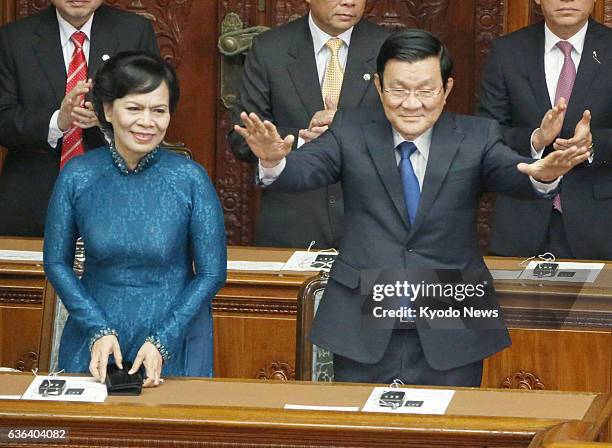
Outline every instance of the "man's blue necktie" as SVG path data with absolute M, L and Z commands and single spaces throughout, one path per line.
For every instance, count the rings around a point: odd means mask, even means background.
M 410 157 L 418 148 L 411 142 L 404 141 L 398 146 L 401 156 L 400 164 L 399 165 L 404 197 L 408 212 L 408 218 L 411 224 L 413 224 L 417 213 L 420 196 L 420 188 L 418 180 L 411 162 Z M 413 308 L 414 306 L 409 297 L 403 296 L 399 296 L 399 304 L 400 310 L 404 308 Z M 400 322 L 414 322 L 413 318 L 406 316 L 402 316 L 396 322 L 396 328 L 403 328 Z
M 403 141 L 398 147 L 401 154 L 401 159 L 399 165 L 403 188 L 404 197 L 408 212 L 408 218 L 411 224 L 413 224 L 417 213 L 420 196 L 420 188 L 419 183 L 411 162 L 410 157 L 418 148 L 411 142 Z

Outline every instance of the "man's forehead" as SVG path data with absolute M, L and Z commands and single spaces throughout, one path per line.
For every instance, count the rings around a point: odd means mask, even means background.
M 440 69 L 439 58 L 432 57 L 413 62 L 394 59 L 389 60 L 385 66 L 384 76 L 386 80 L 413 81 L 422 82 L 433 81 L 441 79 L 441 73 Z

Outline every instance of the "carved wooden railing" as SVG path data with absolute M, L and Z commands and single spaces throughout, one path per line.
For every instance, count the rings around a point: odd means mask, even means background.
M 499 388 L 506 389 L 537 390 L 545 390 L 546 388 L 544 384 L 536 374 L 528 372 L 522 370 L 504 379 Z
M 579 447 L 594 446 L 592 447 L 602 446 L 602 448 L 611 447 L 612 444 L 593 444 L 585 445 L 584 443 L 591 442 L 595 442 L 606 426 L 612 414 L 612 397 L 608 397 L 608 400 L 599 416 L 593 423 L 583 422 L 566 422 L 553 427 L 536 435 L 530 444 L 528 448 L 554 448 L 560 445 L 570 447 L 570 446 Z

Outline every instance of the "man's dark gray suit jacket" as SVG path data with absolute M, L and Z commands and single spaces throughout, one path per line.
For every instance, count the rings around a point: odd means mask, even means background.
M 254 39 L 252 47 L 246 59 L 239 99 L 234 109 L 234 123 L 241 124 L 239 113 L 243 111 L 257 113 L 261 118 L 274 122 L 283 137 L 292 133 L 297 138 L 298 130 L 307 128 L 314 113 L 324 109 L 308 18 L 307 16 L 266 32 Z M 264 190 L 257 224 L 256 243 L 263 246 L 294 247 L 307 247 L 313 239 L 319 248 L 338 247 L 342 235 L 343 201 L 342 192 L 338 185 L 330 185 L 316 190 L 297 194 L 280 193 Z M 380 107 L 380 102 L 373 82 L 378 51 L 388 33 L 382 28 L 366 21 L 360 21 L 352 32 L 338 109 L 360 107 Z M 241 137 L 232 131 L 229 136 L 231 148 L 238 159 L 253 163 L 257 160 Z
M 322 187 L 340 181 L 345 193 L 345 227 L 340 253 L 330 272 L 330 279 L 315 318 L 310 337 L 313 342 L 336 353 L 363 363 L 378 362 L 388 345 L 392 326 L 382 329 L 362 318 L 364 296 L 360 294 L 363 270 L 459 269 L 478 282 L 486 282 L 491 291 L 486 304 L 490 309 L 498 309 L 492 286 L 492 279 L 481 255 L 477 240 L 476 218 L 480 195 L 484 191 L 503 192 L 524 197 L 534 197 L 535 193 L 528 177 L 517 170 L 516 163 L 533 161 L 517 154 L 502 143 L 499 125 L 494 120 L 443 113 L 433 129 L 431 145 L 417 216 L 413 226 L 409 223 L 393 141 L 391 125 L 382 112 L 361 109 L 338 112 L 329 131 L 300 150 L 288 154 L 285 171 L 267 188 L 280 191 L 303 191 Z M 461 327 L 438 329 L 417 315 L 416 325 L 426 358 L 434 369 L 444 370 L 480 360 L 511 344 L 502 317 L 487 321 L 464 319 Z
M 55 8 L 51 7 L 38 14 L 0 28 L 0 144 L 9 150 L 0 177 L 0 235 L 42 236 L 48 201 L 58 172 L 62 139 L 54 149 L 47 142 L 49 123 L 53 112 L 58 109 L 65 94 L 66 72 Z M 92 79 L 97 69 L 103 64 L 102 55 L 111 56 L 121 51 L 138 49 L 160 54 L 151 22 L 137 15 L 103 5 L 96 10 L 92 24 L 88 71 L 88 75 Z M 86 150 L 105 144 L 100 132 L 96 127 L 83 132 Z
M 576 167 L 564 176 L 560 186 L 564 226 L 574 257 L 586 259 L 612 259 L 612 241 L 608 225 L 612 218 L 612 94 L 612 30 L 590 19 L 588 26 L 584 47 L 561 133 L 561 138 L 570 138 L 585 109 L 589 109 L 592 114 L 591 128 L 595 150 L 593 163 Z M 539 127 L 544 114 L 552 107 L 547 88 L 544 66 L 544 26 L 542 22 L 495 40 L 485 68 L 480 99 L 479 114 L 496 120 L 503 126 L 504 142 L 521 154 L 530 155 L 530 137 L 534 129 Z M 491 250 L 495 253 L 510 256 L 535 256 L 546 236 L 552 211 L 552 201 L 542 200 L 525 201 L 497 195 L 492 228 Z

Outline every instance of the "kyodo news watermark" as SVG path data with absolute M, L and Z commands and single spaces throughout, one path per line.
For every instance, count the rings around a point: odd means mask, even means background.
M 466 271 L 455 269 L 407 269 L 403 270 L 365 270 L 361 272 L 361 281 L 360 292 L 363 297 L 362 318 L 377 326 L 383 327 L 402 328 L 398 323 L 414 324 L 418 320 L 433 328 L 447 329 L 468 328 L 498 328 L 501 320 L 501 313 L 496 300 L 491 278 L 486 270 Z

